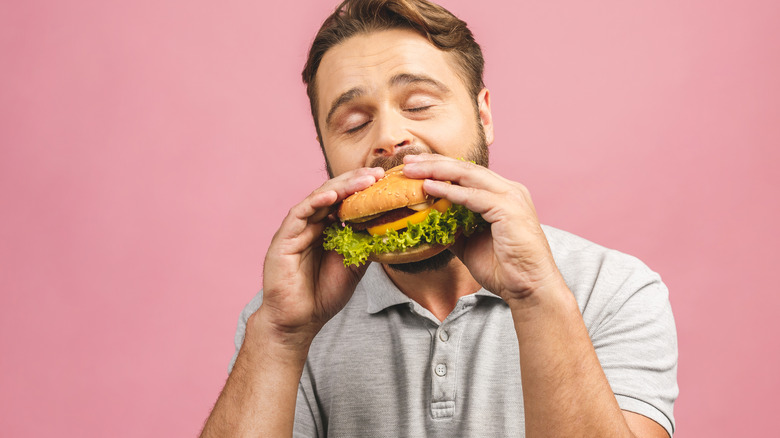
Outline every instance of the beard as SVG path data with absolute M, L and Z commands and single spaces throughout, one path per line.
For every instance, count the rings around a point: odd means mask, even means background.
M 407 155 L 416 155 L 424 153 L 435 153 L 428 148 L 415 145 L 405 147 L 399 152 L 387 157 L 377 157 L 371 163 L 371 167 L 381 167 L 385 170 L 388 170 L 399 165 L 403 164 L 403 158 Z M 468 154 L 464 159 L 484 167 L 489 167 L 489 154 L 483 127 L 478 122 L 478 136 Z
M 400 264 L 388 264 L 390 268 L 397 271 L 410 274 L 415 274 L 428 271 L 436 271 L 444 268 L 452 261 L 455 256 L 450 250 L 445 250 L 427 259 L 415 262 Z M 481 123 L 477 123 L 478 131 L 478 136 L 466 159 L 484 167 L 488 167 L 489 161 L 489 154 L 483 127 Z M 407 155 L 426 153 L 433 153 L 429 149 L 416 146 L 410 146 L 405 148 L 400 152 L 388 157 L 379 157 L 371 162 L 373 167 L 382 167 L 387 170 L 398 165 L 403 164 L 403 157 Z
M 408 274 L 416 274 L 424 272 L 438 271 L 446 267 L 455 258 L 455 254 L 447 249 L 431 257 L 420 261 L 401 264 L 388 264 L 388 267 L 396 271 Z

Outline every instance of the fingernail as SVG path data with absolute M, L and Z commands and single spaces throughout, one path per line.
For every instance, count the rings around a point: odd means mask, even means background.
M 443 182 L 435 180 L 427 179 L 425 179 L 423 183 L 424 187 L 438 187 L 444 184 Z
M 404 173 L 406 173 L 410 171 L 414 171 L 414 170 L 417 166 L 413 163 L 405 163 L 403 170 Z

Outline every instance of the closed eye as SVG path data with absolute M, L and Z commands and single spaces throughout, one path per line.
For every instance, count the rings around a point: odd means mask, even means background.
M 370 123 L 370 119 L 362 124 L 352 128 L 346 130 L 345 132 L 348 134 L 352 134 L 357 132 L 366 126 Z
M 434 105 L 427 105 L 429 106 L 425 106 L 410 108 L 408 108 L 404 111 L 411 112 L 421 112 L 431 108 Z

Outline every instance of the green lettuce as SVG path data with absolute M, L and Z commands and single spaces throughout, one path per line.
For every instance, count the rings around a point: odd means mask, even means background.
M 323 246 L 327 250 L 333 250 L 344 256 L 344 266 L 364 264 L 371 254 L 376 253 L 402 251 L 422 243 L 436 243 L 445 245 L 453 243 L 459 230 L 466 236 L 482 228 L 486 223 L 479 214 L 475 213 L 460 205 L 454 205 L 443 213 L 433 209 L 425 220 L 417 224 L 407 224 L 407 228 L 398 231 L 392 230 L 381 236 L 372 236 L 366 232 L 354 232 L 350 226 L 338 222 L 333 224 L 324 231 L 325 236 Z

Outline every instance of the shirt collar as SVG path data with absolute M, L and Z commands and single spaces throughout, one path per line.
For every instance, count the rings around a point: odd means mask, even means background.
M 359 287 L 364 287 L 367 298 L 367 312 L 371 314 L 377 313 L 387 308 L 397 305 L 411 303 L 411 299 L 398 289 L 392 281 L 387 275 L 381 265 L 377 263 L 372 263 L 368 268 Z M 501 300 L 499 296 L 483 288 L 471 295 L 478 296 L 490 297 Z
M 377 313 L 387 308 L 400 304 L 410 303 L 412 300 L 397 288 L 384 271 L 380 263 L 372 263 L 368 268 L 360 284 L 366 291 L 367 299 L 367 312 L 371 314 Z

